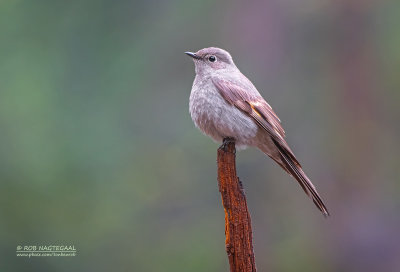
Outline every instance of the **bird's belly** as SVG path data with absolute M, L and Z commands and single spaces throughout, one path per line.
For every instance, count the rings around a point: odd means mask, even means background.
M 212 138 L 216 141 L 221 142 L 223 138 L 228 137 L 234 138 L 238 146 L 245 145 L 252 145 L 252 142 L 257 135 L 258 127 L 251 118 L 246 115 L 234 106 L 227 103 L 225 99 L 221 96 L 217 90 L 195 92 L 196 90 L 191 94 L 190 105 L 190 112 L 195 125 L 204 133 Z

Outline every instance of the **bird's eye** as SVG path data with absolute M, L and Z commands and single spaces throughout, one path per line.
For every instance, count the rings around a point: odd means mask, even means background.
M 214 62 L 218 59 L 216 57 L 212 55 L 212 57 L 211 55 L 208 59 L 210 62 Z

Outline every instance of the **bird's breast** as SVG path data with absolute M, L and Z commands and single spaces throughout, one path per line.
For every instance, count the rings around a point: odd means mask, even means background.
M 192 119 L 197 127 L 204 133 L 219 142 L 226 137 L 231 137 L 235 138 L 238 144 L 248 145 L 250 140 L 256 136 L 258 128 L 252 119 L 238 109 L 233 105 L 229 104 L 220 94 L 218 90 L 210 79 L 202 82 L 195 80 L 192 89 L 189 102 L 189 109 Z

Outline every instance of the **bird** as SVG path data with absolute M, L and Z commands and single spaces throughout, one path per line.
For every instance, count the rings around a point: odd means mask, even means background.
M 184 52 L 193 59 L 195 66 L 195 77 L 192 87 L 189 100 L 189 112 L 196 127 L 217 142 L 227 143 L 233 141 L 239 150 L 249 146 L 258 148 L 273 160 L 299 183 L 304 192 L 309 196 L 320 211 L 327 217 L 329 213 L 322 199 L 313 184 L 305 173 L 285 139 L 285 132 L 277 115 L 248 78 L 242 74 L 235 64 L 229 52 L 223 49 L 215 47 L 208 47 L 195 52 Z

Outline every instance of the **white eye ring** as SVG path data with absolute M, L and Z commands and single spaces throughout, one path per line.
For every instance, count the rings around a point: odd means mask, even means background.
M 217 60 L 216 56 L 212 55 L 208 57 L 208 59 L 211 63 L 212 62 L 218 61 Z

